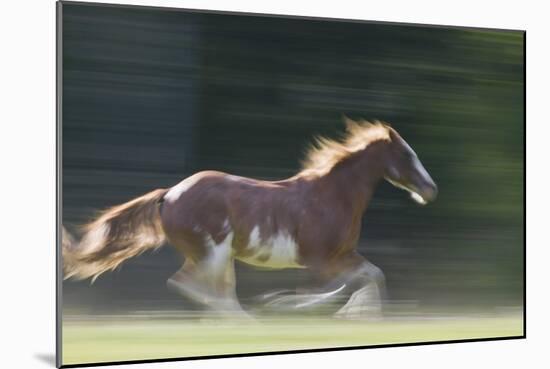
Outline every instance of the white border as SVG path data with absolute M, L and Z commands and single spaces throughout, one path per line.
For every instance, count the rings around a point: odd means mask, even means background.
M 550 248 L 545 230 L 549 205 L 546 191 L 548 182 L 547 139 L 549 131 L 547 114 L 549 57 L 547 15 L 542 2 L 473 1 L 465 0 L 459 2 L 390 0 L 373 2 L 340 0 L 336 2 L 270 0 L 266 1 L 237 0 L 227 1 L 121 1 L 117 3 L 309 16 L 516 29 L 527 29 L 528 166 L 528 239 L 528 319 L 527 340 L 443 345 L 210 360 L 140 365 L 141 368 L 253 368 L 309 367 L 314 368 L 354 367 L 461 368 L 496 367 L 501 368 L 536 367 L 549 360 L 544 356 L 550 334 L 548 314 L 548 268 Z M 2 246 L 0 289 L 2 296 L 0 307 L 3 347 L 0 361 L 3 367 L 52 367 L 55 342 L 54 303 L 55 213 L 55 4 L 52 0 L 7 1 L 2 7 L 0 27 L 2 88 L 0 150 L 2 165 Z

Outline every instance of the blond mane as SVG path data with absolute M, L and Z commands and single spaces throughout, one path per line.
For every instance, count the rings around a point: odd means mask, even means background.
M 346 128 L 345 134 L 339 139 L 332 139 L 320 136 L 315 137 L 313 143 L 308 149 L 305 157 L 302 163 L 302 173 L 307 172 L 315 172 L 321 174 L 327 173 L 337 164 L 354 154 L 365 149 L 366 147 L 374 142 L 385 140 L 390 140 L 390 126 L 379 121 L 370 122 L 365 120 L 355 121 L 348 118 L 344 117 Z

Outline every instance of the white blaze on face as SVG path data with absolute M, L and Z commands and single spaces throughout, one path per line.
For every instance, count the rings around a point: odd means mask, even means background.
M 414 167 L 415 169 L 425 181 L 432 181 L 431 177 L 426 170 L 418 158 L 418 157 L 415 156 Z
M 417 172 L 423 180 L 427 182 L 431 182 L 432 180 L 430 176 L 416 155 L 415 154 L 414 163 L 414 167 Z M 411 192 L 411 198 L 418 203 L 422 205 L 428 204 L 426 203 L 428 202 L 417 193 L 413 191 L 409 191 Z
M 302 268 L 297 261 L 297 254 L 298 246 L 294 240 L 287 232 L 283 231 L 278 232 L 271 237 L 265 240 L 261 240 L 259 226 L 255 226 L 251 232 L 249 238 L 249 243 L 247 246 L 247 252 L 253 251 L 251 255 L 244 257 L 240 257 L 239 260 L 252 265 L 273 268 Z M 264 261 L 259 259 L 265 255 L 270 256 Z
M 185 179 L 173 187 L 168 191 L 164 197 L 164 200 L 171 203 L 177 201 L 181 195 L 195 185 L 197 181 L 203 178 L 199 175 L 195 174 Z
M 427 203 L 419 194 L 415 192 L 411 192 L 411 198 L 418 203 L 422 205 L 428 204 Z
M 401 139 L 401 144 L 412 154 L 413 158 L 413 165 L 414 169 L 419 175 L 419 176 L 427 181 L 432 181 L 430 176 L 418 158 L 415 152 L 405 140 Z M 419 194 L 415 190 L 393 180 L 391 178 L 385 177 L 385 178 L 389 183 L 398 188 L 408 191 L 414 201 L 422 205 L 427 204 L 427 201 Z M 400 176 L 398 171 L 395 167 L 389 167 L 388 171 L 393 177 L 399 178 Z
M 412 199 L 416 202 L 422 205 L 424 205 L 427 203 L 418 193 L 407 187 L 401 184 L 386 177 L 385 179 L 391 184 L 395 187 L 408 191 L 410 194 Z

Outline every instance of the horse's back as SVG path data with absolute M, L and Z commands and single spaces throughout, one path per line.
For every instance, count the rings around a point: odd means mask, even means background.
M 161 214 L 165 230 L 176 230 L 180 232 L 188 230 L 207 229 L 214 232 L 224 224 L 229 221 L 231 216 L 238 217 L 240 211 L 251 212 L 246 203 L 258 205 L 258 199 L 267 197 L 262 192 L 262 181 L 232 175 L 216 171 L 203 171 L 192 175 L 171 188 L 164 197 Z
M 164 201 L 173 205 L 179 201 L 186 202 L 188 206 L 190 201 L 197 199 L 201 201 L 217 199 L 218 198 L 226 198 L 234 194 L 239 195 L 246 192 L 248 196 L 252 196 L 256 193 L 263 192 L 267 189 L 281 187 L 271 182 L 263 181 L 250 178 L 237 176 L 217 171 L 201 171 L 186 178 L 171 188 L 169 190 L 164 197 Z

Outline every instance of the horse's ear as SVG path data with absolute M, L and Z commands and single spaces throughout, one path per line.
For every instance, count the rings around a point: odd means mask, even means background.
M 390 126 L 386 124 L 384 124 L 384 126 L 387 130 L 389 134 L 389 137 L 391 141 L 398 141 L 396 140 L 400 137 L 399 136 L 395 130 Z

